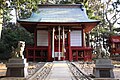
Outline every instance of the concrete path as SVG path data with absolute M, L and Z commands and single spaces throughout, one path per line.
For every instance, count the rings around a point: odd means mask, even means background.
M 75 80 L 72 74 L 69 69 L 68 65 L 67 65 L 66 61 L 54 61 L 56 62 L 52 62 L 54 63 L 51 71 L 46 79 L 47 80 Z

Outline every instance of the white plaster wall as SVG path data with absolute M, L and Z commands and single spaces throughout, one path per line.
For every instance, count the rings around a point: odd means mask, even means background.
M 37 46 L 48 46 L 48 31 L 42 30 L 37 30 Z
M 71 31 L 70 36 L 70 40 L 71 46 L 82 46 L 82 31 L 81 30 L 77 31 L 79 30 L 75 31 Z

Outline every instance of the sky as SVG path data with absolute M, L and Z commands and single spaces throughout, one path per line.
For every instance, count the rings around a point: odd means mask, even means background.
M 12 15 L 14 15 L 10 17 L 13 19 L 9 22 L 15 22 L 16 24 L 16 19 L 15 15 L 16 17 L 15 13 L 15 9 L 14 8 L 11 12 Z

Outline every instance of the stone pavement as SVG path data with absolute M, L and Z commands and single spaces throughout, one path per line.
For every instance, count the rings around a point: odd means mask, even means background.
M 53 61 L 53 66 L 51 71 L 47 77 L 46 80 L 75 80 L 71 72 L 70 71 L 66 61 L 55 61 L 54 63 Z

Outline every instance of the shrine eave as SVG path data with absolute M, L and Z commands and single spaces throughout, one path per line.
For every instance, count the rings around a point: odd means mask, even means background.
M 18 21 L 16 22 L 20 23 L 21 27 L 22 26 L 30 32 L 34 32 L 34 30 L 37 26 L 42 27 L 44 26 L 53 27 L 63 26 L 67 28 L 67 27 L 71 28 L 82 27 L 84 30 L 84 32 L 88 32 L 92 30 L 100 21 L 97 21 L 97 20 L 93 22 L 32 22 L 22 21 Z

